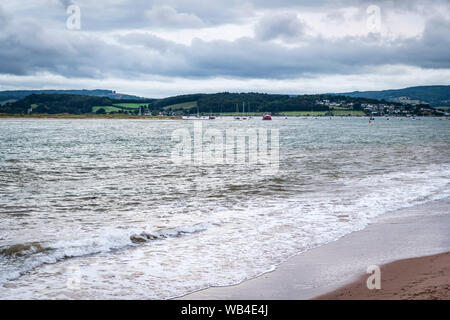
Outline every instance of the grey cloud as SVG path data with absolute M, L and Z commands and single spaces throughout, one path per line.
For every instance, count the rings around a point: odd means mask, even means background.
M 436 17 L 429 19 L 423 37 L 416 39 L 403 39 L 389 44 L 383 43 L 377 34 L 366 37 L 349 37 L 332 41 L 319 38 L 308 38 L 305 47 L 287 47 L 266 40 L 275 39 L 287 40 L 301 36 L 304 27 L 293 14 L 269 16 L 263 19 L 255 31 L 255 38 L 241 38 L 235 41 L 210 41 L 194 40 L 191 45 L 181 45 L 148 33 L 133 33 L 115 37 L 120 44 L 114 44 L 104 41 L 101 34 L 46 29 L 39 21 L 13 19 L 4 26 L 0 35 L 0 73 L 20 75 L 34 74 L 43 71 L 68 77 L 100 78 L 109 76 L 127 78 L 154 75 L 191 78 L 226 77 L 249 78 L 272 78 L 281 79 L 322 74 L 356 74 L 388 64 L 402 64 L 426 68 L 450 68 L 450 40 L 448 36 L 450 23 L 446 17 Z M 181 8 L 176 13 L 184 12 Z
M 7 23 L 8 24 L 11 19 L 10 15 L 9 15 L 5 12 L 0 3 L 0 30 L 6 27 Z
M 58 0 L 63 7 L 64 8 L 66 8 L 69 7 L 72 3 L 73 5 L 73 1 L 71 0 Z
M 383 10 L 393 10 L 407 12 L 413 12 L 426 13 L 433 12 L 439 7 L 450 8 L 450 1 L 446 0 L 433 0 L 429 1 L 419 0 L 340 0 L 279 0 L 275 1 L 269 0 L 252 0 L 256 7 L 261 8 L 278 9 L 282 8 L 289 9 L 323 12 L 331 11 L 341 9 L 347 7 L 354 7 L 359 8 L 361 12 L 371 5 L 377 5 Z
M 438 6 L 449 7 L 449 0 L 434 0 L 423 6 L 423 0 L 378 0 L 280 0 L 276 1 L 268 0 L 217 0 L 213 1 L 195 0 L 119 0 L 115 1 L 65 0 L 36 0 L 36 9 L 26 5 L 15 14 L 29 17 L 31 15 L 47 16 L 63 25 L 66 17 L 65 9 L 73 2 L 81 7 L 84 30 L 101 30 L 108 31 L 124 29 L 160 27 L 171 28 L 214 26 L 232 23 L 239 23 L 253 17 L 260 10 L 291 10 L 300 13 L 305 10 L 309 11 L 326 12 L 351 6 L 360 8 L 363 13 L 368 5 L 374 4 L 378 5 L 384 10 L 429 11 Z M 20 8 L 20 4 L 15 6 Z
M 299 48 L 287 48 L 255 38 L 242 38 L 235 41 L 218 41 L 208 42 L 200 40 L 194 40 L 190 46 L 178 45 L 168 42 L 164 42 L 164 48 L 180 61 L 182 67 L 176 70 L 170 67 L 166 70 L 167 74 L 185 77 L 198 77 L 227 76 L 245 78 L 291 78 L 316 74 L 353 74 L 366 72 L 369 68 L 374 68 L 388 64 L 403 64 L 427 68 L 450 68 L 449 51 L 450 45 L 449 40 L 443 41 L 444 33 L 450 29 L 449 21 L 442 19 L 429 23 L 422 39 L 407 39 L 399 42 L 394 45 L 385 45 L 380 42 L 380 35 L 372 34 L 367 37 L 348 37 L 344 39 L 329 41 L 320 38 L 310 42 L 307 46 Z M 150 38 L 152 42 L 148 45 L 154 48 L 157 39 Z M 134 39 L 146 43 L 145 39 Z
M 404 61 L 414 64 L 419 64 L 425 68 L 450 68 L 450 37 L 448 36 L 450 32 L 450 19 L 443 17 L 437 17 L 428 22 L 421 39 L 417 41 L 411 40 L 410 39 L 408 49 L 403 57 Z
M 333 11 L 328 12 L 325 18 L 324 19 L 325 21 L 340 22 L 345 22 L 345 17 L 343 13 L 339 11 L 335 10 L 331 10 Z
M 450 39 L 444 35 L 450 30 L 450 21 L 444 18 L 431 21 L 427 26 L 423 37 L 419 39 L 409 39 L 399 40 L 394 44 L 387 45 L 382 42 L 379 35 L 371 34 L 366 37 L 352 37 L 331 41 L 319 38 L 310 40 L 309 44 L 303 47 L 289 48 L 251 38 L 242 38 L 232 42 L 226 41 L 207 42 L 199 40 L 194 41 L 190 47 L 183 47 L 183 56 L 189 61 L 196 76 L 224 75 L 228 76 L 258 78 L 286 78 L 302 76 L 309 74 L 348 74 L 365 72 L 369 68 L 374 68 L 388 64 L 403 64 L 425 68 L 450 68 Z
M 166 0 L 162 1 L 156 0 L 127 0 L 104 3 L 100 1 L 77 0 L 75 3 L 80 6 L 83 18 L 83 28 L 86 30 L 103 30 L 108 31 L 119 30 L 125 28 L 162 28 L 169 29 L 198 28 L 238 22 L 242 19 L 248 18 L 252 13 L 242 0 L 215 1 L 193 0 L 188 1 L 180 0 Z M 66 5 L 71 0 L 59 0 L 58 8 L 47 8 L 47 11 L 52 12 L 54 20 L 64 17 Z
M 131 48 L 106 43 L 93 36 L 73 36 L 69 33 L 50 34 L 36 26 L 22 26 L 18 34 L 11 34 L 1 38 L 0 53 L 0 72 L 14 74 L 32 74 L 39 71 L 46 71 L 70 77 L 100 77 L 108 75 L 125 76 L 150 74 L 155 75 L 189 77 L 202 77 L 229 76 L 245 78 L 287 78 L 310 74 L 345 74 L 363 72 L 367 69 L 387 64 L 405 64 L 427 68 L 450 68 L 449 53 L 450 44 L 445 36 L 450 26 L 448 20 L 443 19 L 429 23 L 422 39 L 409 39 L 391 46 L 380 45 L 376 34 L 366 38 L 350 37 L 337 41 L 326 41 L 322 39 L 316 39 L 303 48 L 286 48 L 279 45 L 254 38 L 242 38 L 235 41 L 211 41 L 194 40 L 190 46 L 182 45 L 150 35 L 133 34 L 120 37 L 118 41 L 131 45 L 140 44 Z
M 303 35 L 303 31 L 305 26 L 295 13 L 278 13 L 276 14 L 271 14 L 266 16 L 260 21 L 256 27 L 255 33 L 257 38 L 263 40 L 270 40 L 279 38 L 284 40 L 288 40 L 299 39 Z

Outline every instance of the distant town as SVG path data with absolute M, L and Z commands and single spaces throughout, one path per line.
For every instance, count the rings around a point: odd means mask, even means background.
M 379 103 L 361 103 L 360 106 L 366 115 L 381 116 L 411 116 L 415 115 L 426 116 L 450 116 L 449 112 L 443 109 L 435 108 L 423 104 L 417 103 L 403 103 L 399 104 Z M 316 101 L 317 105 L 327 106 L 331 109 L 334 108 L 338 108 L 353 109 L 355 103 L 351 102 L 347 102 L 346 100 L 342 100 L 338 102 L 332 102 L 329 100 L 325 99 Z

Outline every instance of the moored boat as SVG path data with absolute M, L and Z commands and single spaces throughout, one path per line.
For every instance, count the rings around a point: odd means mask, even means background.
M 263 120 L 272 120 L 271 113 L 264 113 L 263 116 Z

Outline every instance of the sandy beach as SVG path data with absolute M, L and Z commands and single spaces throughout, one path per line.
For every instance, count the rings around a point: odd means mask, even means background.
M 349 234 L 336 241 L 297 255 L 280 265 L 272 272 L 234 286 L 209 288 L 183 297 L 180 299 L 285 299 L 289 300 L 306 299 L 449 299 L 450 285 L 450 227 L 450 218 L 449 211 L 450 199 L 447 198 L 408 208 L 402 209 L 382 216 L 363 230 Z M 367 290 L 366 283 L 368 276 L 366 268 L 371 265 L 379 265 L 381 269 L 381 290 Z
M 396 261 L 385 265 L 381 267 L 381 288 L 378 290 L 368 290 L 366 285 L 367 279 L 367 275 L 362 276 L 358 281 L 343 287 L 333 292 L 317 297 L 318 300 L 391 300 L 435 300 L 450 299 L 450 252 L 442 254 Z

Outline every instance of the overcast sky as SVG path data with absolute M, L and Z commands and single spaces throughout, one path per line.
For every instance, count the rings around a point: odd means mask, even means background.
M 278 0 L 219 1 L 191 0 L 168 0 L 164 1 L 124 0 L 95 1 L 83 0 L 1 0 L 0 5 L 0 90 L 29 89 L 111 89 L 126 93 L 149 97 L 161 97 L 183 93 L 227 91 L 238 92 L 254 91 L 296 94 L 388 89 L 431 84 L 450 84 L 450 0 L 417 1 L 413 0 L 366 1 L 362 0 Z

